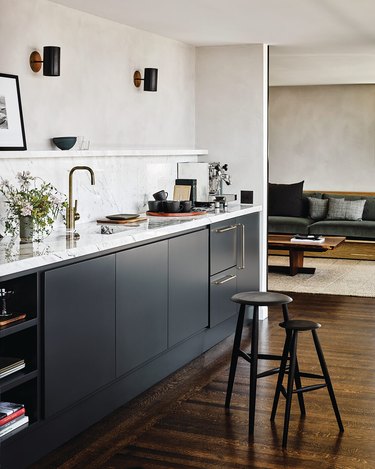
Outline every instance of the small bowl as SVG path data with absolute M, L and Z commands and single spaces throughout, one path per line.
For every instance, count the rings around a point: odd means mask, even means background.
M 64 150 L 70 150 L 75 144 L 77 140 L 77 137 L 56 137 L 52 139 L 53 142 L 59 149 Z

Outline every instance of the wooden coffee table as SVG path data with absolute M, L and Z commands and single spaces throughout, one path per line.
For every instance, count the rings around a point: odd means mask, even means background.
M 316 269 L 303 267 L 304 256 L 304 252 L 307 251 L 323 252 L 334 249 L 340 245 L 345 241 L 346 237 L 330 236 L 324 236 L 325 240 L 323 243 L 318 243 L 311 241 L 295 242 L 291 241 L 294 235 L 277 235 L 270 234 L 268 237 L 268 248 L 271 249 L 285 250 L 289 251 L 289 266 L 269 266 L 269 272 L 280 272 L 287 273 L 292 276 L 296 275 L 298 273 L 306 273 L 313 274 Z

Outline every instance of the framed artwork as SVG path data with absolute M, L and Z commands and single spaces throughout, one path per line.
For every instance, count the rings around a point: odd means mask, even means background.
M 0 150 L 26 150 L 26 143 L 21 102 L 18 78 L 18 76 L 0 73 Z

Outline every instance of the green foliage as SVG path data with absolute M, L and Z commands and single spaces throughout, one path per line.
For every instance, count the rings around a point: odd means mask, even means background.
M 11 185 L 9 181 L 2 179 L 0 185 L 0 192 L 4 195 L 7 206 L 7 218 L 5 222 L 5 232 L 13 236 L 17 235 L 19 228 L 19 218 L 23 216 L 31 217 L 33 221 L 36 241 L 40 241 L 44 237 L 51 233 L 53 228 L 53 224 L 59 213 L 62 213 L 67 206 L 67 200 L 65 195 L 60 192 L 51 184 L 38 177 L 33 177 L 29 171 L 25 171 L 17 173 L 18 187 Z

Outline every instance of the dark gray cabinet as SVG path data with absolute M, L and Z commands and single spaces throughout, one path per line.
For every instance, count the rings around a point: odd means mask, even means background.
M 167 349 L 168 279 L 168 241 L 162 241 L 148 245 L 129 250 L 116 254 L 116 373 L 118 377 Z
M 255 290 L 259 290 L 259 214 L 255 213 L 233 219 L 226 223 L 212 225 L 210 229 L 210 264 L 211 268 L 210 289 L 210 327 L 214 327 L 237 313 L 237 306 L 229 299 L 237 292 Z
M 260 262 L 259 255 L 259 212 L 236 218 L 236 222 L 238 225 L 238 254 L 239 258 L 238 265 L 242 266 L 242 259 L 244 262 L 244 269 L 237 269 L 237 292 L 245 291 L 258 290 L 259 288 L 260 269 L 259 262 Z M 245 237 L 242 239 L 242 234 Z
M 110 255 L 45 272 L 44 342 L 45 412 L 46 418 L 95 391 L 115 378 L 115 255 Z
M 235 303 L 230 300 L 233 295 L 237 292 L 237 272 L 236 268 L 232 268 L 211 277 L 210 284 L 210 327 L 214 327 L 235 314 L 237 310 Z
M 235 218 L 222 223 L 213 224 L 210 228 L 210 274 L 213 275 L 236 265 L 237 263 L 237 228 Z
M 208 326 L 209 267 L 208 262 L 208 229 L 173 238 L 169 240 L 169 310 L 168 333 L 168 343 L 170 347 Z

